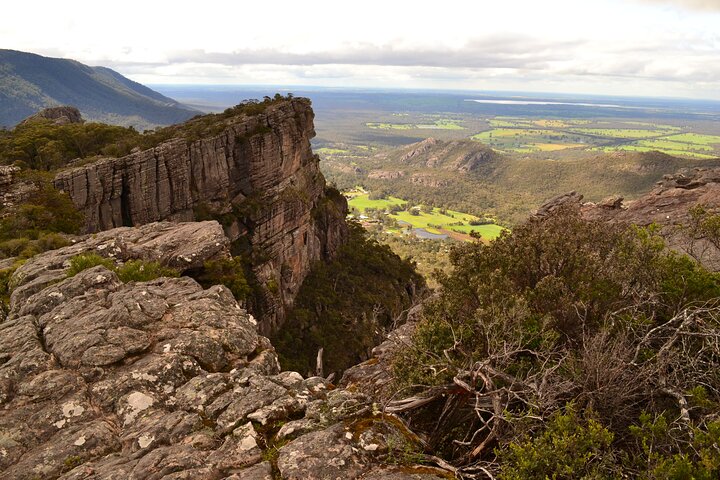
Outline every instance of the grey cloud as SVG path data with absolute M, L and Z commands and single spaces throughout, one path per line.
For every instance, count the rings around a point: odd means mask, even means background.
M 647 80 L 720 82 L 720 68 L 719 55 L 706 38 L 687 36 L 648 40 L 635 44 L 620 44 L 598 45 L 589 41 L 548 41 L 526 36 L 496 35 L 472 40 L 460 48 L 414 48 L 402 46 L 400 42 L 380 46 L 369 44 L 338 45 L 334 50 L 305 53 L 294 53 L 276 49 L 243 49 L 229 53 L 195 50 L 170 52 L 165 62 L 144 63 L 127 60 L 106 61 L 99 63 L 117 69 L 127 74 L 144 74 L 151 72 L 160 75 L 164 66 L 179 66 L 186 74 L 204 77 L 232 77 L 238 73 L 237 69 L 274 70 L 302 79 L 355 77 L 364 67 L 397 68 L 414 78 L 452 79 L 466 76 L 480 78 L 492 71 L 494 76 L 503 70 L 518 76 L 538 74 L 548 78 L 565 76 L 640 79 Z
M 209 52 L 202 50 L 175 52 L 168 59 L 170 63 L 212 63 L 228 65 L 269 64 L 288 65 L 330 65 L 334 64 L 412 67 L 419 66 L 425 67 L 468 68 L 526 68 L 537 69 L 545 67 L 549 61 L 562 59 L 564 49 L 578 47 L 578 42 L 565 42 L 551 43 L 539 41 L 534 39 L 508 36 L 474 40 L 460 49 L 398 48 L 392 45 L 377 46 L 368 44 L 348 46 L 336 50 L 301 54 L 285 52 L 273 49 L 241 50 L 230 53 Z

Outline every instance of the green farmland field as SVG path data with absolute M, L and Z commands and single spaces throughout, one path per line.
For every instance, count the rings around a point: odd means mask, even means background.
M 351 208 L 353 207 L 363 212 L 368 208 L 381 209 L 386 209 L 394 205 L 400 205 L 406 203 L 404 200 L 392 196 L 385 199 L 371 200 L 369 198 L 369 194 L 363 194 L 352 197 L 348 200 L 348 204 Z
M 439 119 L 431 123 L 420 123 L 416 124 L 406 123 L 391 123 L 369 122 L 365 124 L 368 128 L 373 129 L 396 130 L 410 130 L 417 129 L 424 130 L 422 129 L 431 130 L 464 130 L 466 127 L 461 126 L 458 121 L 446 119 Z
M 434 207 L 431 213 L 419 211 L 416 216 L 407 211 L 402 211 L 390 215 L 391 218 L 410 225 L 414 228 L 424 229 L 430 233 L 438 234 L 442 232 L 438 229 L 443 229 L 469 235 L 473 230 L 478 233 L 485 239 L 495 239 L 506 229 L 496 224 L 476 225 L 470 225 L 469 221 L 478 220 L 478 217 L 466 213 L 445 209 L 445 213 L 441 213 L 441 209 Z M 397 197 L 390 197 L 378 200 L 370 200 L 367 193 L 353 196 L 348 201 L 349 206 L 363 212 L 370 208 L 379 210 L 386 209 L 394 205 L 400 205 L 407 202 Z M 389 229 L 389 233 L 395 232 Z

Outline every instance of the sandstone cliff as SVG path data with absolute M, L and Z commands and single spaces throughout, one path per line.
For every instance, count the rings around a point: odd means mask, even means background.
M 213 124 L 209 132 L 196 139 L 184 134 L 151 148 L 119 158 L 108 158 L 61 173 L 56 177 L 55 186 L 68 193 L 77 207 L 85 213 L 87 232 L 93 232 L 123 226 L 133 226 L 161 220 L 184 221 L 211 218 L 220 219 L 234 246 L 233 254 L 245 254 L 252 259 L 252 268 L 264 297 L 261 305 L 254 305 L 263 312 L 262 332 L 267 333 L 278 327 L 299 289 L 313 262 L 331 258 L 346 236 L 345 214 L 347 206 L 341 195 L 326 195 L 325 181 L 318 168 L 318 159 L 311 151 L 310 140 L 315 134 L 313 123 L 314 116 L 309 100 L 296 98 L 271 103 L 262 113 L 208 116 L 187 122 L 188 130 L 201 122 Z
M 228 255 L 229 242 L 216 222 L 172 224 L 167 222 L 106 231 L 64 248 L 34 256 L 15 273 L 10 317 L 0 325 L 0 478 L 11 480 L 56 479 L 71 480 L 249 480 L 298 479 L 429 480 L 447 478 L 447 471 L 415 466 L 404 455 L 419 447 L 418 440 L 397 417 L 381 413 L 368 396 L 353 390 L 335 389 L 322 378 L 304 378 L 296 372 L 280 372 L 277 357 L 268 340 L 258 334 L 255 319 L 237 304 L 227 288 L 217 285 L 205 290 L 191 278 L 161 278 L 147 282 L 122 283 L 115 273 L 100 265 L 67 278 L 68 259 L 83 252 L 93 252 L 118 262 L 136 259 L 152 260 L 181 269 L 190 269 L 206 260 Z

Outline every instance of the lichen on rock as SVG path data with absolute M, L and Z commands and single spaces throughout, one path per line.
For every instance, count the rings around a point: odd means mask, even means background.
M 227 255 L 227 243 L 217 222 L 173 224 L 163 223 L 104 231 L 75 244 L 34 257 L 18 270 L 9 319 L 0 324 L 0 477 L 14 480 L 53 479 L 73 480 L 154 479 L 167 480 L 377 478 L 400 479 L 443 478 L 439 475 L 404 471 L 394 467 L 388 446 L 399 432 L 392 422 L 381 422 L 368 395 L 335 388 L 321 377 L 305 378 L 295 372 L 280 372 L 277 356 L 270 342 L 258 334 L 256 321 L 238 304 L 226 286 L 204 288 L 189 276 L 124 283 L 102 264 L 67 277 L 68 259 L 81 252 L 96 251 L 123 261 L 149 257 L 171 265 L 181 250 L 199 264 L 218 255 Z

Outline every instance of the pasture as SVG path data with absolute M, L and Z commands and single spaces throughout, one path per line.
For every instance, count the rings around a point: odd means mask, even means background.
M 431 212 L 424 212 L 418 209 L 416 214 L 403 210 L 389 216 L 402 224 L 410 226 L 415 229 L 421 229 L 432 234 L 442 234 L 448 231 L 468 235 L 473 231 L 479 233 L 483 239 L 490 240 L 498 237 L 506 228 L 494 224 L 472 225 L 468 222 L 479 220 L 476 216 L 462 212 L 451 210 L 442 210 L 434 207 Z M 394 205 L 401 205 L 407 203 L 402 199 L 390 196 L 384 199 L 374 200 L 369 200 L 369 194 L 361 190 L 356 189 L 345 194 L 348 198 L 348 205 L 364 214 L 367 209 L 387 210 Z M 386 233 L 402 233 L 402 229 L 385 229 Z
M 675 156 L 702 159 L 717 158 L 720 153 L 720 136 L 702 134 L 686 131 L 687 127 L 640 121 L 595 121 L 579 119 L 527 119 L 511 117 L 497 117 L 486 120 L 491 128 L 473 135 L 469 138 L 485 143 L 501 153 L 547 153 L 570 149 L 585 149 L 593 151 L 633 151 L 642 152 L 657 151 Z

